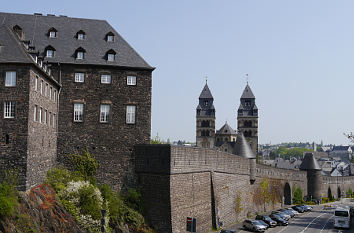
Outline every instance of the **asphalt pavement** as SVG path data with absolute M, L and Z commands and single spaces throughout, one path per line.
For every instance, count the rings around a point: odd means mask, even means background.
M 338 206 L 354 206 L 354 202 L 350 202 L 350 200 L 345 198 L 340 201 L 328 204 L 329 205 L 317 205 L 312 207 L 314 207 L 312 211 L 303 213 L 289 220 L 289 226 L 278 226 L 274 228 L 269 228 L 265 233 L 343 233 L 354 232 L 354 218 L 351 219 L 351 229 L 337 229 L 333 227 L 334 221 L 334 209 Z M 251 231 L 244 230 L 242 227 L 242 223 L 241 223 L 226 229 L 235 229 L 239 233 L 248 233 Z

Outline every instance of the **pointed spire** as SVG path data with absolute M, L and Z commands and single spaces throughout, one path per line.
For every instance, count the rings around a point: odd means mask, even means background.
M 256 97 L 254 96 L 252 91 L 249 85 L 248 86 L 248 81 L 247 84 L 245 88 L 245 91 L 244 89 L 241 97 L 241 99 L 255 99 Z
M 199 97 L 199 99 L 213 99 L 213 97 L 209 88 L 207 84 L 208 83 L 206 83 Z
M 256 158 L 256 157 L 253 152 L 250 146 L 244 136 L 242 132 L 240 132 L 237 134 L 237 138 L 235 148 L 235 154 L 241 156 L 245 158 L 253 159 Z

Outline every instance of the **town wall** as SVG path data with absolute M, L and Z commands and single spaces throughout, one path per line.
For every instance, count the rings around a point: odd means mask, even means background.
M 291 193 L 292 186 L 300 187 L 306 194 L 307 188 L 307 173 L 303 171 L 295 171 L 270 167 L 263 165 L 256 165 L 255 183 L 250 180 L 250 160 L 239 156 L 212 149 L 207 149 L 195 147 L 185 147 L 165 145 L 138 145 L 134 149 L 136 169 L 139 179 L 139 183 L 143 191 L 143 195 L 149 206 L 165 207 L 171 214 L 170 226 L 166 220 L 163 224 L 158 221 L 154 221 L 153 225 L 156 225 L 160 232 L 185 232 L 187 217 L 197 218 L 197 232 L 206 232 L 221 224 L 228 225 L 245 218 L 255 213 L 280 207 L 282 203 L 282 197 L 286 192 Z M 269 204 L 260 206 L 255 199 L 255 194 L 265 178 L 271 184 L 276 184 L 278 191 L 278 199 Z M 165 203 L 153 198 L 161 192 L 161 187 L 168 182 L 169 189 L 164 198 Z M 159 211 L 163 214 L 154 211 L 154 219 L 162 219 L 166 217 L 165 212 Z M 165 184 L 159 183 L 160 179 Z M 148 218 L 153 219 L 148 213 Z M 147 187 L 152 186 L 157 188 Z

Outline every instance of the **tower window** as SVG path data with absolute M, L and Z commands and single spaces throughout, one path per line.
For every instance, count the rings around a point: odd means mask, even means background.
M 204 102 L 205 106 L 208 106 L 208 100 L 207 100 Z
M 136 107 L 137 106 L 132 105 L 128 105 L 126 109 L 126 123 L 129 124 L 135 124 Z

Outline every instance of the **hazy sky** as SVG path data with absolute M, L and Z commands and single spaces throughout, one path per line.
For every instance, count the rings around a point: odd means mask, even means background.
M 239 105 L 239 99 L 246 84 L 244 76 L 248 72 L 250 85 L 256 97 L 256 102 L 259 109 L 259 143 L 268 143 L 311 141 L 340 144 L 347 144 L 348 140 L 343 136 L 343 132 L 354 131 L 354 13 L 354 1 L 298 0 L 294 1 L 286 0 L 155 0 L 98 1 L 66 0 L 55 1 L 43 0 L 24 1 L 14 0 L 8 1 L 2 0 L 0 11 L 31 14 L 36 12 L 74 17 L 105 19 L 129 42 L 148 63 L 157 69 L 153 72 L 152 137 L 158 133 L 162 139 L 195 141 L 195 111 L 200 93 L 205 83 L 205 76 L 208 76 L 208 83 L 215 100 L 217 130 L 227 121 L 236 130 L 236 112 Z

